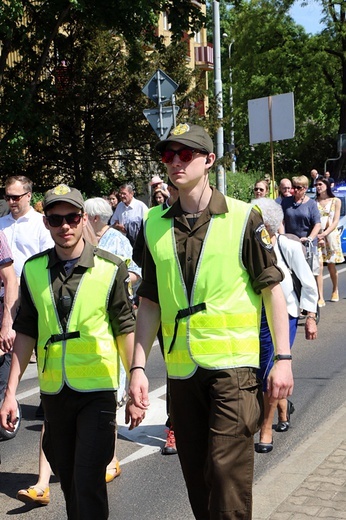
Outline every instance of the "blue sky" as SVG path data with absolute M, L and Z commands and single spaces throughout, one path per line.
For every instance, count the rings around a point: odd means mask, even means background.
M 294 5 L 290 11 L 291 16 L 298 24 L 303 26 L 308 34 L 309 33 L 314 34 L 321 31 L 322 27 L 319 23 L 321 16 L 321 7 L 318 1 L 310 0 L 306 7 L 301 7 L 301 0 L 297 0 Z

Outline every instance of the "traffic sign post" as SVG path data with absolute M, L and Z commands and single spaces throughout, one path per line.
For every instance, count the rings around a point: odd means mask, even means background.
M 157 109 L 147 109 L 143 111 L 144 115 L 153 128 L 160 139 L 163 140 L 167 138 L 172 127 L 173 122 L 175 119 L 179 111 L 179 107 L 163 107 L 161 106 Z
M 176 117 L 180 109 L 175 104 L 175 98 L 174 94 L 178 87 L 178 84 L 173 81 L 167 74 L 160 69 L 158 69 L 141 91 L 153 101 L 157 103 L 158 108 L 143 110 L 144 115 L 153 128 L 160 140 L 166 139 L 173 125 L 176 126 Z M 172 99 L 172 106 L 162 106 L 170 101 Z

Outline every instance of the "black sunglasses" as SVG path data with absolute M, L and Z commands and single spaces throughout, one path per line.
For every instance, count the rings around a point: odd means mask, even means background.
M 48 224 L 52 227 L 58 227 L 62 226 L 64 219 L 68 225 L 74 224 L 78 225 L 80 222 L 83 216 L 83 214 L 77 213 L 71 213 L 66 215 L 53 214 L 45 217 L 47 218 Z
M 293 185 L 293 189 L 297 190 L 301 190 L 306 188 L 303 186 L 299 186 Z
M 208 152 L 202 150 L 198 150 L 190 148 L 183 148 L 179 150 L 164 150 L 161 154 L 161 159 L 163 163 L 168 164 L 172 163 L 174 159 L 175 155 L 178 155 L 180 161 L 185 162 L 189 162 L 193 159 L 193 154 L 197 152 L 208 156 Z
M 28 191 L 20 195 L 15 195 L 5 194 L 4 197 L 5 200 L 8 201 L 12 200 L 12 201 L 16 202 L 22 199 L 23 196 L 31 192 Z
M 258 191 L 263 192 L 266 190 L 264 188 L 256 187 L 255 186 L 254 191 Z

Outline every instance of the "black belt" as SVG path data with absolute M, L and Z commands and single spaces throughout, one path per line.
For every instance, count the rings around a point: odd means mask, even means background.
M 181 319 L 206 309 L 206 304 L 207 303 L 203 302 L 202 303 L 183 309 L 179 310 L 177 313 L 175 320 L 175 324 L 173 336 L 172 341 L 169 348 L 168 353 L 171 353 L 173 347 L 176 339 L 178 328 L 180 318 Z
M 79 330 L 74 332 L 66 332 L 59 334 L 53 334 L 47 341 L 44 347 L 45 353 L 44 365 L 43 366 L 42 373 L 44 372 L 48 355 L 48 347 L 50 344 L 65 340 L 79 338 L 80 334 Z
M 75 331 L 75 332 L 66 332 L 59 334 L 55 334 L 50 337 L 47 342 L 45 347 L 46 349 L 47 344 L 53 343 L 61 341 L 64 341 L 68 339 L 73 339 L 78 338 L 80 337 L 80 333 L 79 331 Z

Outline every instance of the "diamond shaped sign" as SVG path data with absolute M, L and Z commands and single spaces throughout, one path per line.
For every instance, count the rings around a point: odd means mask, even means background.
M 169 102 L 171 97 L 177 89 L 179 85 L 172 80 L 167 74 L 160 69 L 159 68 L 156 72 L 142 89 L 142 92 L 146 95 L 153 101 L 158 104 L 163 104 Z

